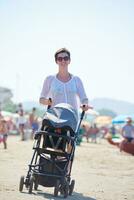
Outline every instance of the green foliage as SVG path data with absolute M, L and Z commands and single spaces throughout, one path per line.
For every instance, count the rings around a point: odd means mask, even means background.
M 112 118 L 117 116 L 117 114 L 113 111 L 109 109 L 104 109 L 106 108 L 102 109 L 101 109 L 97 111 L 101 114 L 99 115 L 103 115 L 104 117 L 104 115 L 109 116 L 113 117 Z
M 16 106 L 17 108 L 16 104 L 15 104 L 10 100 L 6 101 L 3 105 L 3 110 L 14 113 L 16 112 Z

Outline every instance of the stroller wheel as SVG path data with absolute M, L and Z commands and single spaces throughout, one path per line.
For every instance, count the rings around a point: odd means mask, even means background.
M 30 177 L 29 186 L 29 191 L 28 189 L 29 194 L 31 194 L 33 189 L 34 177 L 32 176 Z
M 69 186 L 69 195 L 72 195 L 74 189 L 75 181 L 76 180 L 72 180 L 70 185 Z
M 64 187 L 64 195 L 63 193 L 64 197 L 64 198 L 68 198 L 67 197 L 69 193 L 69 183 L 67 181 Z
M 21 176 L 20 181 L 19 187 L 19 191 L 22 192 L 24 183 L 24 176 Z
M 27 176 L 25 179 L 25 185 L 28 190 L 29 184 L 29 178 Z
M 60 180 L 57 180 L 56 183 L 54 190 L 54 196 L 57 197 L 58 195 L 60 183 Z

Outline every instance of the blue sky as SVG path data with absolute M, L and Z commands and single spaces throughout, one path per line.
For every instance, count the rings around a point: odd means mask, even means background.
M 44 79 L 48 75 L 57 73 L 57 66 L 54 61 L 54 54 L 56 50 L 62 47 L 68 48 L 71 52 L 72 61 L 69 67 L 69 71 L 74 74 L 80 76 L 83 81 L 89 99 L 93 99 L 99 97 L 104 97 L 127 101 L 134 103 L 134 95 L 133 91 L 134 81 L 134 61 L 133 57 L 134 47 L 134 0 L 70 0 L 66 1 L 62 0 L 7 0 L 0 0 L 0 86 L 9 87 L 13 92 L 14 96 L 13 100 L 18 102 L 28 100 L 38 101 Z

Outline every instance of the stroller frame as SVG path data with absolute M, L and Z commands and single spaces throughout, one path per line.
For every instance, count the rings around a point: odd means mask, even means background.
M 77 130 L 74 134 L 74 136 L 71 136 L 67 134 L 66 135 L 55 133 L 46 129 L 47 128 L 42 125 L 41 130 L 36 132 L 35 136 L 34 140 L 35 139 L 33 147 L 34 152 L 32 157 L 26 177 L 22 176 L 20 177 L 19 191 L 22 192 L 24 184 L 30 194 L 31 193 L 32 193 L 34 186 L 34 190 L 38 190 L 38 185 L 41 185 L 45 187 L 54 187 L 54 197 L 58 196 L 58 192 L 60 192 L 64 197 L 65 199 L 68 195 L 72 195 L 75 183 L 75 180 L 71 180 L 71 172 L 74 156 L 76 144 L 82 119 L 83 119 L 85 113 L 84 110 L 81 114 L 79 125 L 78 124 Z M 59 148 L 62 143 L 62 149 Z M 54 139 L 55 137 L 56 141 Z M 48 144 L 49 141 L 49 146 Z

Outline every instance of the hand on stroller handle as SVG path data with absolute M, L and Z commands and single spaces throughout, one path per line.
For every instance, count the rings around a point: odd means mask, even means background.
M 44 105 L 48 106 L 48 108 L 50 108 L 52 104 L 52 99 L 51 98 L 47 99 L 43 98 L 40 98 L 40 103 Z
M 84 104 L 80 106 L 82 110 L 83 111 L 87 111 L 89 109 L 93 109 L 93 106 L 87 105 L 88 104 Z
M 40 101 L 41 104 L 49 106 L 46 108 L 49 109 L 51 107 L 52 103 L 52 99 L 50 98 L 47 99 L 41 98 Z M 79 107 L 83 110 L 81 111 L 87 111 L 89 109 L 93 109 L 93 106 L 86 104 L 84 104 Z
M 93 106 L 85 104 L 84 104 L 81 106 L 82 110 L 87 111 L 89 109 L 93 109 Z M 52 99 L 50 98 L 46 100 L 49 102 L 47 103 L 50 108 L 52 104 Z

